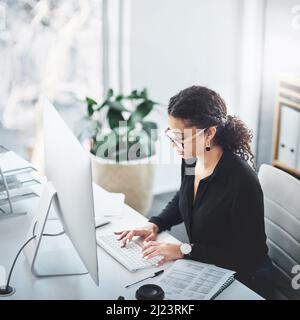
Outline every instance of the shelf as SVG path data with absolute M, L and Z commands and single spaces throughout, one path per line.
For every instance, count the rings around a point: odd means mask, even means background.
M 14 196 L 10 198 L 12 203 L 19 202 L 17 201 L 22 201 L 30 198 L 37 197 L 38 195 L 32 191 L 30 192 L 19 195 Z M 9 206 L 8 199 L 0 199 L 0 207 Z
M 285 171 L 291 174 L 297 178 L 299 179 L 300 177 L 300 171 L 296 169 L 292 168 L 288 166 L 284 163 L 278 160 L 274 159 L 272 162 L 272 165 Z
M 275 166 L 291 174 L 297 178 L 300 178 L 300 79 L 292 76 L 282 76 L 279 82 L 276 103 L 276 109 L 274 123 L 273 149 L 272 164 Z
M 13 203 L 24 200 L 38 196 L 30 187 L 42 183 L 32 174 L 36 173 L 36 169 L 28 162 L 15 153 L 0 145 L 0 217 L 4 217 L 18 215 L 18 213 L 14 212 L 14 208 Z M 6 207 L 7 210 L 3 209 Z
M 13 175 L 5 176 L 6 181 L 8 189 L 11 190 L 15 189 L 19 189 L 25 186 L 27 186 L 35 184 L 40 184 L 40 181 L 39 181 L 33 177 L 28 173 L 23 173 L 23 172 L 17 175 Z M 0 175 L 0 193 L 2 192 L 6 192 L 6 190 L 5 186 L 2 182 L 2 178 Z

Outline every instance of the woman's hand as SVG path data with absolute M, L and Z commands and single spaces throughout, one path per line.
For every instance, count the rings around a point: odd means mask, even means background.
M 181 244 L 175 244 L 161 243 L 154 241 L 150 241 L 144 245 L 142 252 L 144 258 L 149 259 L 158 255 L 163 256 L 163 258 L 158 262 L 157 266 L 160 266 L 165 263 L 169 261 L 180 259 L 184 257 L 180 249 Z
M 126 230 L 114 232 L 115 235 L 119 235 L 118 240 L 122 240 L 122 247 L 126 246 L 126 244 L 130 241 L 131 241 L 134 236 L 140 236 L 144 238 L 146 242 L 153 240 L 156 240 L 158 231 L 158 227 L 155 223 L 150 223 L 144 227 L 131 230 Z

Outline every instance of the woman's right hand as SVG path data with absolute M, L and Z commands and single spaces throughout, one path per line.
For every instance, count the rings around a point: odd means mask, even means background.
M 155 223 L 150 223 L 143 227 L 131 230 L 126 230 L 118 231 L 114 232 L 114 234 L 119 236 L 117 240 L 122 241 L 122 247 L 125 247 L 127 243 L 131 241 L 134 236 L 140 236 L 144 238 L 146 242 L 156 240 L 158 231 L 158 227 Z

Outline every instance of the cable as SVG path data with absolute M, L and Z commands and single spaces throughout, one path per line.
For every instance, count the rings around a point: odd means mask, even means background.
M 51 237 L 59 236 L 65 234 L 65 231 L 64 230 L 60 232 L 55 234 L 49 234 L 45 233 L 41 234 L 44 236 Z
M 33 236 L 24 243 L 19 250 L 16 256 L 15 257 L 10 270 L 7 281 L 5 288 L 6 292 L 7 291 L 9 290 L 9 286 L 12 274 L 16 263 L 19 256 L 22 251 L 26 246 L 29 242 L 36 238 L 35 231 L 36 226 L 37 222 L 35 222 L 33 229 Z M 43 234 L 43 236 L 47 236 L 52 237 L 61 235 L 65 233 L 65 231 L 62 231 L 62 232 L 55 234 Z
M 65 231 L 64 230 L 58 233 L 54 234 L 43 233 L 42 236 L 52 237 L 59 236 L 65 234 Z M 37 221 L 36 221 L 33 228 L 33 236 L 35 236 L 35 230 L 37 223 Z
M 19 250 L 14 260 L 11 268 L 9 274 L 6 286 L 6 290 L 8 290 L 9 285 L 12 273 L 15 266 L 17 260 L 19 256 L 22 251 L 26 246 L 29 242 L 36 238 L 36 236 L 34 236 L 32 237 L 24 243 L 20 249 Z
M 43 233 L 42 236 L 51 237 L 59 236 L 62 235 L 66 233 L 65 230 L 62 230 L 61 232 L 54 234 Z M 33 229 L 33 237 L 35 234 L 35 230 L 37 222 L 35 222 Z M 100 226 L 96 226 L 95 229 L 97 229 L 103 226 L 104 225 L 98 225 Z M 106 224 L 109 223 L 108 221 Z
M 5 288 L 6 292 L 7 291 L 9 290 L 9 286 L 12 274 L 13 271 L 18 258 L 23 249 L 24 249 L 29 242 L 36 238 L 35 232 L 36 224 L 37 226 L 37 221 L 36 221 L 33 228 L 33 236 L 24 243 L 19 250 L 13 262 L 10 270 Z M 42 236 L 46 236 L 51 237 L 59 236 L 65 234 L 65 232 L 64 230 L 56 234 L 51 234 L 43 233 Z

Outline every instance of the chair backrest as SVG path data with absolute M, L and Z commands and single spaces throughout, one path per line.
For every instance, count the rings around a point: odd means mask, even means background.
M 291 273 L 292 269 L 295 265 L 300 265 L 300 181 L 283 171 L 269 165 L 263 164 L 260 168 L 258 176 L 261 184 L 264 195 L 265 217 L 265 225 L 267 237 L 267 242 L 269 249 L 269 255 L 275 266 L 280 272 L 285 279 L 286 283 L 285 289 L 291 289 L 283 293 L 285 297 L 290 298 L 296 293 L 297 298 L 300 294 L 299 290 L 297 293 L 292 289 L 291 280 L 295 275 Z

